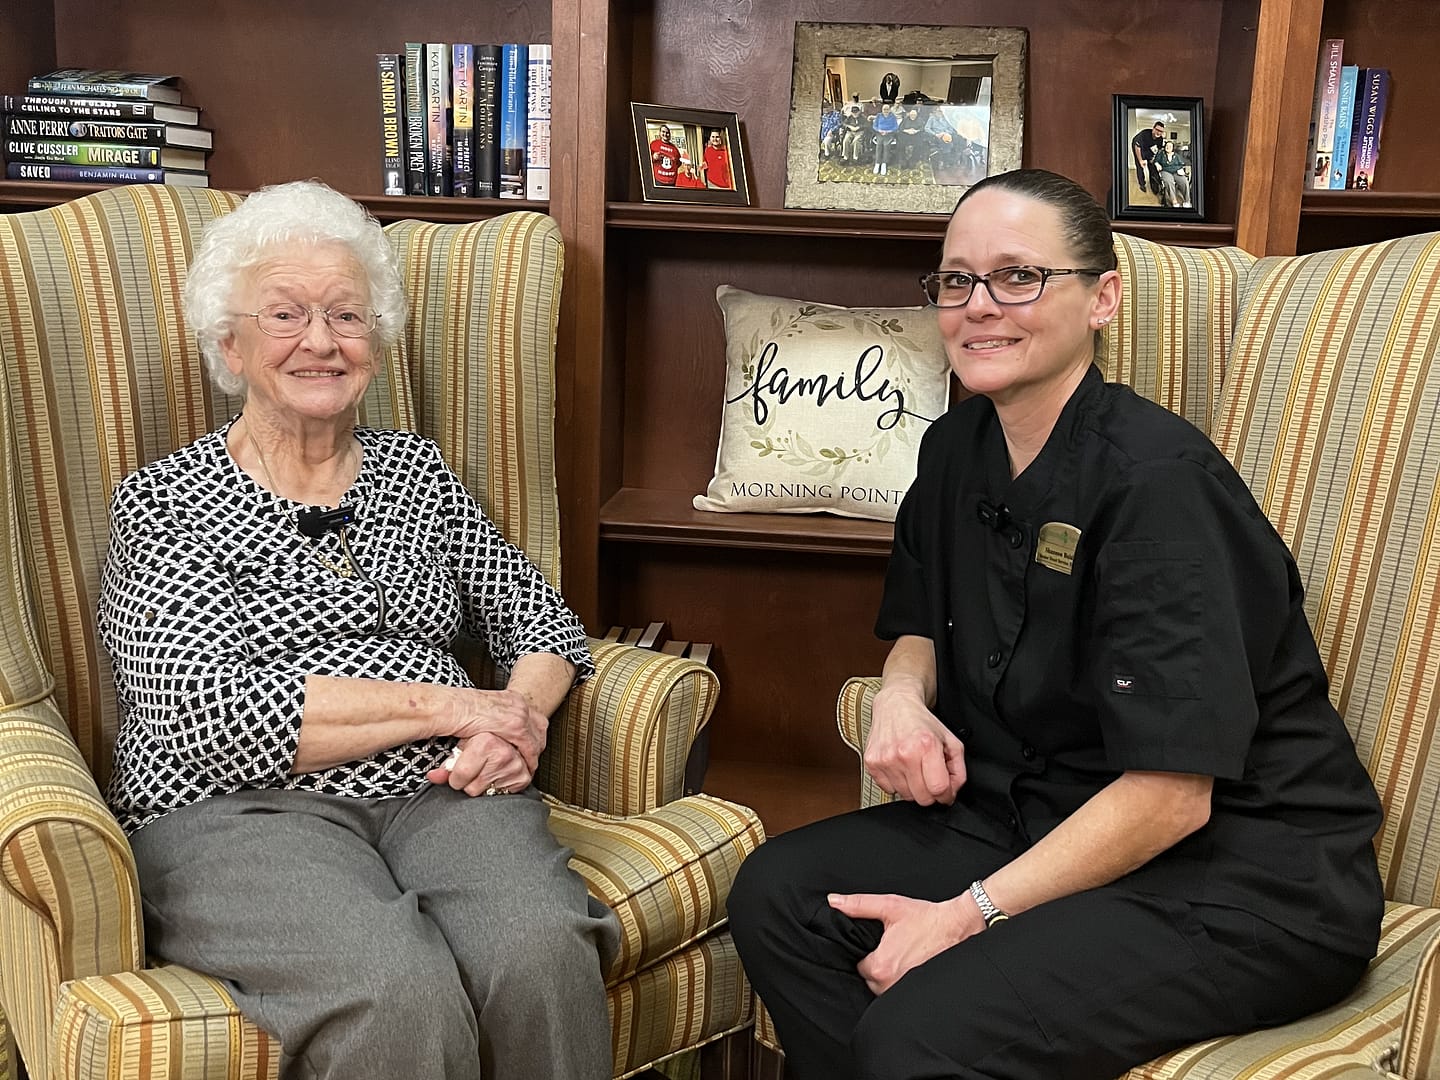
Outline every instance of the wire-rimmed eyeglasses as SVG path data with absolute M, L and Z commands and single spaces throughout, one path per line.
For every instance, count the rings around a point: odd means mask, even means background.
M 255 312 L 241 314 L 255 319 L 258 327 L 266 335 L 278 338 L 297 337 L 306 331 L 316 313 L 324 319 L 331 332 L 339 337 L 356 338 L 366 337 L 374 331 L 381 316 L 374 308 L 364 305 L 335 305 L 328 308 L 311 307 L 299 304 L 282 302 L 268 305 Z
M 937 308 L 963 307 L 970 301 L 977 283 L 983 284 L 996 304 L 1009 306 L 1033 303 L 1040 298 L 1050 277 L 1070 275 L 1102 275 L 1106 270 L 1083 268 L 1051 268 L 1032 266 L 1010 266 L 997 269 L 984 276 L 956 270 L 941 270 L 922 275 L 919 280 L 929 303 Z

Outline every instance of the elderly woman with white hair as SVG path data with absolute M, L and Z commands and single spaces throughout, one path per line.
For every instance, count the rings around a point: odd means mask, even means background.
M 428 439 L 356 426 L 356 411 L 382 350 L 400 336 L 408 312 L 397 261 L 381 228 L 356 203 L 313 181 L 260 190 L 207 230 L 192 264 L 184 305 L 218 387 L 244 396 L 243 410 L 226 425 L 126 478 L 115 491 L 99 628 L 113 662 L 122 718 L 108 798 L 135 850 L 150 954 L 223 979 L 243 1013 L 280 1040 L 286 1077 L 608 1078 L 612 1056 L 602 973 L 619 940 L 614 915 L 592 899 L 547 828 L 547 810 L 531 783 L 551 712 L 593 668 L 578 620 L 530 562 L 501 536 Z M 504 691 L 475 689 L 449 648 L 461 630 L 480 637 L 508 680 Z

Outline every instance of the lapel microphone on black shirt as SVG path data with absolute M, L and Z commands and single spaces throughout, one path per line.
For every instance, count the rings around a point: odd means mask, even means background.
M 995 532 L 1005 531 L 1011 525 L 1011 517 L 1010 512 L 1004 504 L 997 505 L 982 499 L 977 504 L 977 515 L 980 521 L 991 530 Z
M 300 511 L 297 516 L 297 525 L 302 534 L 312 539 L 319 539 L 326 531 L 340 531 L 355 520 L 355 510 L 348 506 L 341 506 L 333 510 L 321 509 L 310 509 Z

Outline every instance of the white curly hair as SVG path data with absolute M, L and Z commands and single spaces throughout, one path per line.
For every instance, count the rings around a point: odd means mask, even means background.
M 206 229 L 191 262 L 183 296 L 184 318 L 197 335 L 210 377 L 218 389 L 227 394 L 243 394 L 246 381 L 227 367 L 221 345 L 233 332 L 235 324 L 235 294 L 244 273 L 263 263 L 285 248 L 298 245 L 343 244 L 359 262 L 370 291 L 370 302 L 381 317 L 371 340 L 375 357 L 400 338 L 409 311 L 401 271 L 393 247 L 378 223 L 362 206 L 320 182 L 309 179 L 266 187 L 251 194 L 237 209 L 214 220 Z

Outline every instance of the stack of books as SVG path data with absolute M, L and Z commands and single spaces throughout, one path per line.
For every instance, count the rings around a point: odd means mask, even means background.
M 551 45 L 484 45 L 411 42 L 402 53 L 377 53 L 382 144 L 381 157 L 384 194 L 549 200 L 550 142 Z
M 1310 146 L 1305 181 L 1306 188 L 1319 190 L 1370 189 L 1374 185 L 1390 82 L 1389 69 L 1345 64 L 1343 60 L 1344 39 L 1334 38 L 1323 41 L 1313 101 Z
M 162 183 L 187 186 L 208 186 L 207 157 L 213 146 L 213 132 L 200 126 L 200 109 L 183 104 L 177 76 L 120 71 L 71 68 L 29 78 L 25 95 L 0 95 L 0 126 L 4 127 L 1 147 L 7 179 L 114 184 L 131 183 Z

